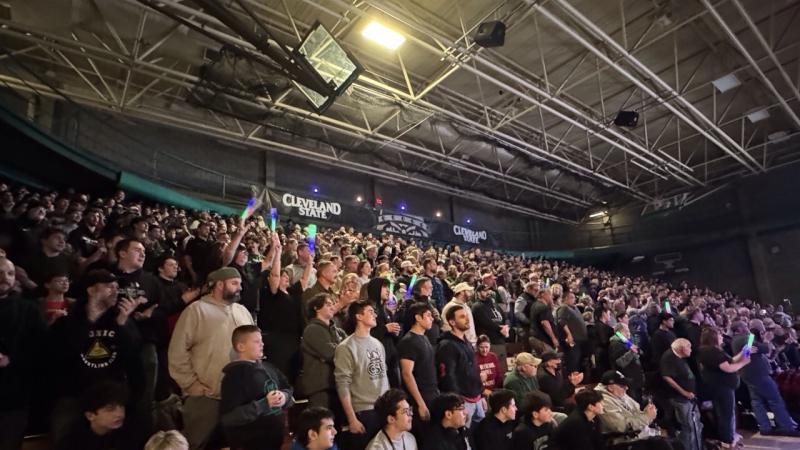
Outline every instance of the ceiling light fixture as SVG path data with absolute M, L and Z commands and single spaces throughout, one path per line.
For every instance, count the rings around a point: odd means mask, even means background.
M 373 21 L 362 31 L 362 36 L 373 41 L 390 50 L 395 50 L 401 46 L 405 42 L 406 38 L 404 36 L 397 32 L 388 28 L 377 22 Z
M 605 216 L 607 215 L 607 211 L 603 210 L 604 211 L 600 211 L 590 214 L 589 217 L 591 218 L 595 218 Z
M 731 73 L 715 80 L 712 83 L 717 89 L 721 94 L 727 91 L 742 85 L 736 74 Z
M 753 111 L 747 114 L 747 118 L 753 123 L 755 123 L 766 119 L 770 117 L 770 114 L 767 108 L 763 108 L 758 110 Z

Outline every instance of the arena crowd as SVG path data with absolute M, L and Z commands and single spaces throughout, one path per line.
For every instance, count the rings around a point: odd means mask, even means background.
M 348 228 L 320 229 L 312 243 L 305 225 L 282 220 L 274 233 L 258 213 L 247 220 L 127 199 L 123 190 L 102 198 L 74 192 L 38 192 L 2 183 L 0 195 L 0 450 L 20 448 L 26 429 L 47 433 L 56 449 L 201 449 L 205 448 L 323 450 L 404 450 L 675 449 L 730 448 L 741 444 L 737 429 L 750 419 L 762 434 L 797 436 L 797 394 L 783 384 L 796 384 L 800 357 L 797 340 L 798 319 L 788 303 L 762 303 L 727 292 L 631 277 L 560 261 L 529 259 L 492 250 L 439 245 L 392 235 L 375 235 Z

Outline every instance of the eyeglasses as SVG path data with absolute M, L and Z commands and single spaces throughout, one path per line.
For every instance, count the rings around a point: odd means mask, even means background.
M 411 408 L 403 408 L 398 411 L 398 414 L 402 415 L 413 416 L 413 409 Z

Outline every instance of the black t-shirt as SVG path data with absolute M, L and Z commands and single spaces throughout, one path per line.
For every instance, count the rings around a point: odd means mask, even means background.
M 714 347 L 704 346 L 699 349 L 697 359 L 701 369 L 701 377 L 705 385 L 712 390 L 727 389 L 736 390 L 739 384 L 739 376 L 735 373 L 728 373 L 723 371 L 718 367 L 724 362 L 733 363 L 732 358 L 721 349 Z
M 658 329 L 652 336 L 650 342 L 652 361 L 657 364 L 664 353 L 669 350 L 672 343 L 676 338 L 675 334 L 670 330 L 664 330 Z
M 398 354 L 400 359 L 406 359 L 414 361 L 414 367 L 412 372 L 417 384 L 419 391 L 429 408 L 433 399 L 439 394 L 435 358 L 435 352 L 428 338 L 424 335 L 419 335 L 413 332 L 408 332 L 399 342 L 397 346 Z
M 685 390 L 689 392 L 696 392 L 696 379 L 689 366 L 686 359 L 678 357 L 672 350 L 665 352 L 661 358 L 660 363 L 660 372 L 661 376 L 667 376 L 671 378 L 680 386 Z M 673 398 L 683 398 L 682 395 L 670 386 L 667 386 L 666 392 Z
M 262 289 L 260 301 L 260 307 L 258 319 L 258 323 L 262 330 L 267 333 L 283 333 L 301 336 L 303 329 L 303 323 L 301 315 L 300 297 L 302 292 L 302 288 L 299 281 L 292 285 L 284 292 L 278 289 L 275 294 L 272 293 L 268 284 Z
M 545 303 L 540 301 L 536 301 L 531 308 L 531 329 L 534 337 L 545 342 L 550 343 L 550 338 L 547 334 L 541 323 L 543 321 L 548 321 L 554 333 L 556 329 L 551 307 Z
M 215 246 L 214 242 L 196 237 L 189 241 L 186 248 L 186 254 L 191 258 L 193 269 L 198 276 L 198 282 L 204 282 L 208 274 L 217 268 L 217 261 L 215 257 Z

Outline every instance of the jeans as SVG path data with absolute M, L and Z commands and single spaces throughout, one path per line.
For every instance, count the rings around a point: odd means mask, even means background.
M 479 401 L 475 403 L 465 402 L 466 412 L 467 414 L 465 427 L 469 429 L 472 423 L 477 423 L 484 419 L 485 415 L 482 405 L 483 404 Z
M 678 440 L 682 443 L 685 450 L 703 450 L 702 435 L 703 426 L 700 420 L 700 413 L 697 404 L 693 401 L 682 399 L 671 399 L 670 402 L 673 408 L 675 417 L 679 424 L 680 428 L 677 434 Z
M 733 443 L 736 427 L 735 414 L 736 410 L 735 391 L 731 389 L 720 388 L 716 388 L 711 397 L 715 414 L 717 430 L 720 441 L 727 444 Z
M 215 399 L 203 396 L 188 396 L 184 401 L 183 417 L 184 425 L 183 433 L 187 439 L 191 450 L 198 450 L 205 449 L 219 422 L 219 413 L 220 401 Z
M 767 414 L 768 411 L 772 411 L 775 417 L 775 422 L 780 430 L 787 431 L 796 429 L 797 425 L 789 413 L 783 400 L 780 395 L 776 382 L 771 377 L 763 377 L 752 383 L 746 381 L 751 400 L 751 406 L 757 421 L 760 432 L 770 432 L 773 428 Z

